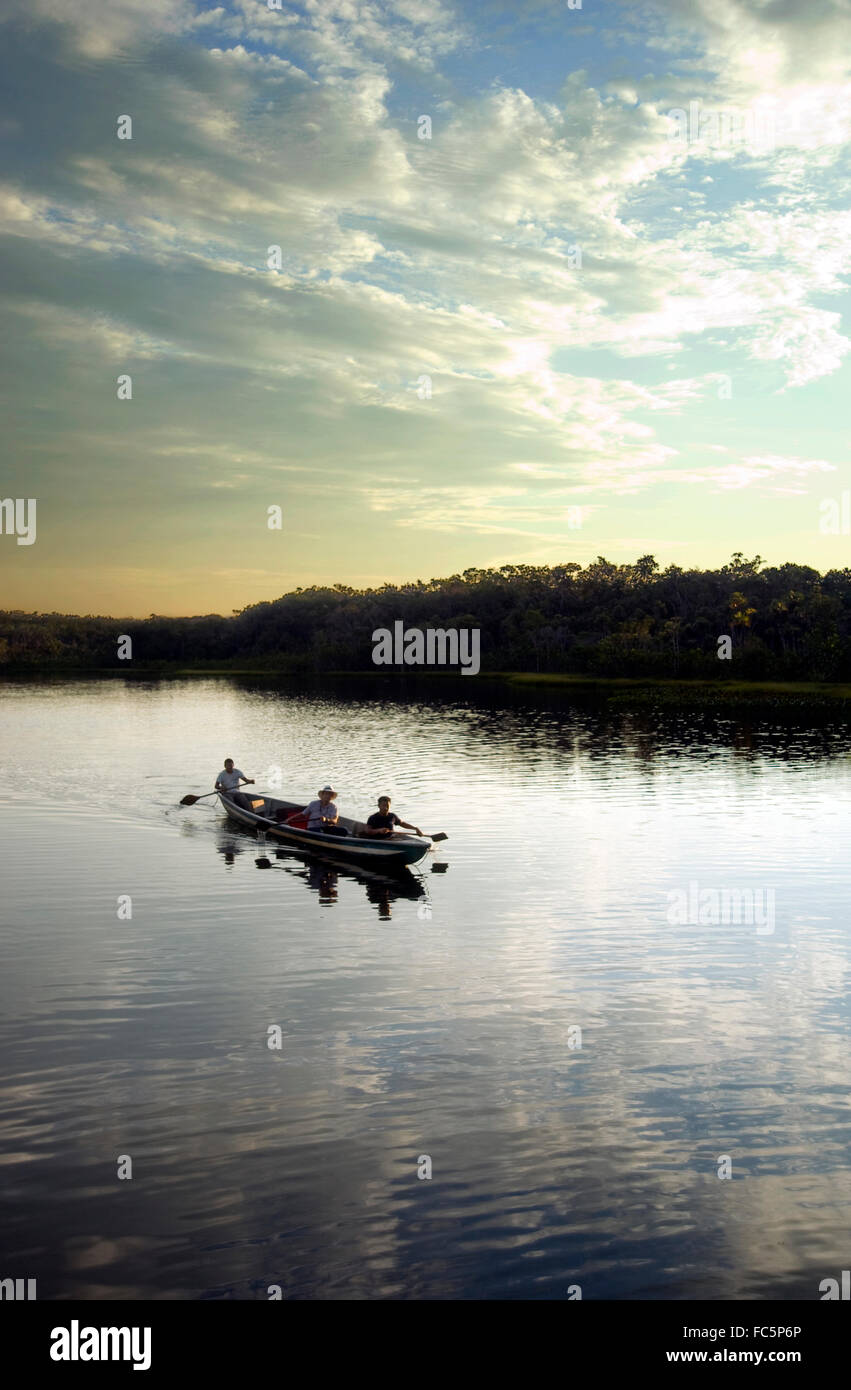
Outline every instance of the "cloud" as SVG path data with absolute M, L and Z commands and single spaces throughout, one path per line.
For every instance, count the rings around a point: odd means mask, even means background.
M 190 497 L 235 493 L 284 478 L 308 501 L 381 513 L 396 529 L 533 537 L 566 535 L 568 506 L 598 507 L 648 491 L 807 488 L 817 464 L 780 467 L 785 434 L 764 411 L 788 387 L 804 398 L 848 369 L 839 298 L 846 290 L 851 228 L 839 158 L 848 142 L 844 3 L 806 8 L 671 0 L 608 41 L 635 73 L 604 85 L 595 26 L 586 39 L 596 64 L 567 74 L 494 68 L 490 13 L 410 0 L 315 0 L 279 11 L 249 1 L 203 10 L 177 0 L 117 5 L 91 0 L 57 13 L 40 0 L 7 11 L 7 77 L 21 70 L 13 119 L 0 126 L 7 157 L 0 212 L 6 268 L 2 293 L 19 335 L 10 369 L 21 390 L 50 361 L 59 411 L 100 477 L 116 445 Z M 768 150 L 682 146 L 671 139 L 667 109 L 694 98 L 707 107 L 807 100 L 819 116 Z M 140 376 L 130 431 L 116 425 L 111 382 L 121 369 Z M 528 14 L 530 56 L 540 58 L 552 11 L 534 5 Z M 710 406 L 720 376 L 736 376 L 737 397 L 724 417 Z M 133 141 L 115 138 L 119 113 L 133 115 Z M 50 452 L 41 417 L 26 447 Z M 831 443 L 798 446 L 827 467 Z M 417 115 L 432 115 L 431 140 L 418 139 Z M 518 32 L 504 13 L 503 50 Z M 721 466 L 702 457 L 727 447 Z
M 75 0 L 73 5 L 57 6 L 50 0 L 7 0 L 3 17 L 6 22 L 12 21 L 31 26 L 48 26 L 65 30 L 74 49 L 89 60 L 104 60 L 116 57 L 141 43 L 150 42 L 164 35 L 175 36 L 187 32 L 193 24 L 196 8 L 186 0 L 109 0 Z

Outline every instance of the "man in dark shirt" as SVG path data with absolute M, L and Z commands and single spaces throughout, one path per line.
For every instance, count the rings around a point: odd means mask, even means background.
M 420 837 L 422 833 L 419 828 L 403 821 L 394 813 L 390 811 L 390 796 L 380 796 L 378 800 L 379 811 L 368 818 L 365 834 L 372 837 L 385 837 L 393 835 L 395 826 L 412 831 Z

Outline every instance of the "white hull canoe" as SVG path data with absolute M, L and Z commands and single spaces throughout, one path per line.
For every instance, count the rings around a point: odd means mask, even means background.
M 219 799 L 229 818 L 245 827 L 262 831 L 271 838 L 306 852 L 314 852 L 346 862 L 368 866 L 385 873 L 420 863 L 431 850 L 431 840 L 408 833 L 395 833 L 392 837 L 378 838 L 363 836 L 363 823 L 341 816 L 338 823 L 349 832 L 345 837 L 293 827 L 275 819 L 278 811 L 288 815 L 304 810 L 304 803 L 250 794 L 245 789 L 241 789 L 251 805 L 250 810 L 237 804 L 220 792 Z

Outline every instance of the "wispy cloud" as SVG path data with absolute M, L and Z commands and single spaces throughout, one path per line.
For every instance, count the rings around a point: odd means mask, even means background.
M 201 575 L 223 520 L 216 499 L 227 495 L 240 528 L 261 527 L 274 487 L 285 484 L 291 552 L 298 574 L 328 573 L 311 537 L 333 534 L 343 579 L 374 572 L 367 525 L 385 518 L 388 571 L 398 577 L 424 561 L 440 532 L 449 557 L 503 535 L 509 559 L 525 537 L 592 552 L 596 526 L 635 537 L 634 498 L 660 498 L 669 510 L 671 551 L 703 528 L 697 494 L 782 496 L 809 489 L 819 472 L 844 465 L 838 382 L 850 368 L 842 311 L 851 254 L 847 167 L 851 114 L 846 0 L 820 0 L 804 9 L 694 0 L 578 12 L 532 7 L 511 69 L 512 15 L 408 0 L 313 0 L 276 10 L 250 0 L 202 9 L 184 0 L 88 0 L 59 11 L 45 0 L 13 0 L 3 15 L 10 108 L 0 130 L 5 153 L 0 208 L 5 270 L 1 289 L 16 335 L 7 365 L 17 400 L 32 403 L 11 440 L 11 476 L 32 479 L 51 450 L 80 455 L 78 526 L 129 507 L 141 468 L 170 514 L 163 533 L 182 523 Z M 671 109 L 746 113 L 765 100 L 788 117 L 767 149 L 731 139 L 672 139 Z M 115 403 L 115 377 L 135 374 L 132 415 Z M 47 371 L 56 407 L 49 415 L 35 397 Z M 794 458 L 787 454 L 790 411 L 802 411 Z M 132 116 L 133 140 L 116 138 L 119 115 Z M 103 496 L 110 457 L 126 461 Z M 567 507 L 585 504 L 581 527 L 569 526 Z M 129 541 L 128 593 L 137 591 Z M 219 606 L 248 597 L 229 588 Z

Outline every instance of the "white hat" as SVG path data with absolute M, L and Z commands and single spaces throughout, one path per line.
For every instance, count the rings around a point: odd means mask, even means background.
M 324 792 L 330 792 L 335 795 L 337 794 L 334 788 L 330 784 L 326 784 L 321 790 L 320 788 L 320 794 Z

